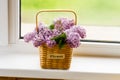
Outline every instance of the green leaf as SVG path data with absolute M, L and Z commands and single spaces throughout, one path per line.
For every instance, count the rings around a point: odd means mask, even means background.
M 60 38 L 59 36 L 53 38 L 50 40 L 55 40 L 58 45 Z
M 60 49 L 64 47 L 65 43 L 63 39 L 61 39 L 60 41 L 59 39 L 59 44 L 58 44 Z
M 67 34 L 63 33 L 59 36 L 63 39 L 66 39 L 66 35 Z
M 60 39 L 55 39 L 56 43 L 59 44 Z
M 50 40 L 55 40 L 61 38 L 58 36 L 54 37 Z
M 54 29 L 54 24 L 50 25 L 49 27 L 51 30 Z
M 51 40 L 55 40 L 58 45 L 60 49 L 65 45 L 66 34 L 64 33 L 62 33 L 62 34 L 51 39 Z

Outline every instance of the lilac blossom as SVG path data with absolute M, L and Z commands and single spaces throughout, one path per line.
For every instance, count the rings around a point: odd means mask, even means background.
M 34 37 L 36 35 L 36 31 L 32 32 L 30 32 L 24 35 L 24 41 L 27 42 L 31 41 Z
M 47 28 L 43 23 L 40 23 L 38 27 L 38 32 L 42 34 L 44 33 Z
M 73 27 L 74 23 L 74 20 L 72 19 L 63 18 L 63 20 L 61 20 L 62 25 L 64 30 L 69 29 L 72 27 Z
M 53 35 L 51 36 L 55 37 L 61 35 L 62 32 L 56 29 L 53 29 Z
M 72 32 L 77 32 L 80 36 L 81 38 L 85 38 L 86 36 L 86 31 L 83 27 L 77 26 L 73 26 L 71 29 Z
M 35 40 L 32 41 L 34 46 L 37 47 L 42 45 L 43 44 L 39 41 L 33 41 Z
M 44 33 L 42 34 L 47 41 L 47 38 L 51 38 L 53 34 L 53 33 L 54 32 L 49 29 L 45 29 Z
M 66 43 L 72 48 L 77 48 L 80 44 L 80 37 L 78 33 L 72 32 L 69 34 L 68 35 L 68 36 L 66 40 Z
M 56 41 L 54 40 L 48 40 L 47 39 L 46 44 L 48 47 L 52 47 L 56 45 Z
M 65 18 L 60 18 L 54 21 L 55 29 L 57 29 L 61 31 L 63 31 L 67 29 L 70 29 L 74 24 L 74 20 Z
M 42 34 L 38 34 L 40 33 L 36 34 L 34 38 L 32 39 L 34 40 L 37 41 L 35 40 L 40 41 L 44 41 L 45 39 Z
M 45 24 L 40 23 L 38 28 L 39 32 L 39 34 L 44 35 L 42 36 L 46 39 L 52 36 L 53 32 L 44 25 Z
M 70 29 L 65 30 L 64 32 L 68 38 L 68 35 L 73 31 Z
M 32 41 L 34 46 L 36 47 L 41 46 L 44 42 L 45 44 L 45 40 L 42 34 L 36 34 Z
M 86 37 L 86 33 L 85 29 L 79 26 L 75 25 L 74 20 L 65 18 L 60 18 L 56 20 L 53 25 L 54 25 L 54 29 L 49 29 L 45 24 L 41 23 L 40 23 L 38 27 L 38 32 L 36 29 L 32 32 L 28 33 L 24 36 L 24 40 L 25 42 L 29 42 L 32 41 L 33 45 L 36 47 L 40 46 L 44 44 L 45 44 L 49 47 L 52 47 L 56 45 L 60 45 L 56 43 L 59 43 L 55 41 L 59 41 L 63 36 L 59 38 L 59 37 L 62 33 L 64 33 L 67 35 L 62 39 L 66 39 L 64 40 L 65 42 L 65 44 L 67 44 L 72 48 L 77 48 L 80 44 L 80 40 L 81 38 L 85 38 Z M 58 40 L 55 40 L 57 39 L 58 37 Z M 56 39 L 54 40 L 55 37 Z

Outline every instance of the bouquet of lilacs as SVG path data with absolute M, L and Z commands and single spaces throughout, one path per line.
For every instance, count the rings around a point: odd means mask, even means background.
M 31 41 L 35 47 L 41 46 L 45 44 L 46 45 L 49 47 L 54 47 L 52 46 L 58 45 L 60 49 L 61 48 L 65 45 L 67 44 L 68 45 L 72 48 L 76 48 L 79 47 L 80 43 L 80 41 L 81 39 L 86 37 L 86 32 L 84 28 L 79 26 L 80 25 L 75 25 L 74 21 L 73 19 L 63 18 L 59 18 L 55 20 L 54 21 L 50 26 L 46 26 L 45 24 L 41 23 L 39 24 L 38 29 L 37 31 L 36 29 L 32 32 L 28 32 L 30 33 L 25 34 L 24 39 L 25 42 L 29 42 Z

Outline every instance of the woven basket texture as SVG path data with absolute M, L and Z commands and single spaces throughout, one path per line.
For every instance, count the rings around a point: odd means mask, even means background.
M 67 45 L 66 45 L 62 48 L 60 49 L 57 44 L 56 46 L 55 46 L 51 48 L 46 46 L 47 45 L 43 45 L 39 47 L 40 59 L 40 64 L 42 68 L 47 69 L 69 69 L 70 67 L 72 55 L 72 50 L 74 49 L 71 48 Z M 49 55 L 51 54 L 55 55 L 53 54 L 58 55 L 64 55 L 64 59 L 52 59 L 48 58 L 48 54 Z

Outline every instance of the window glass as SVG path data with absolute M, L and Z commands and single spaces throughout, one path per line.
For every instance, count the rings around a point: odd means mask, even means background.
M 78 24 L 85 27 L 87 31 L 87 35 L 86 40 L 104 41 L 118 41 L 119 43 L 120 39 L 119 35 L 120 33 L 120 0 L 86 0 L 21 0 L 21 36 L 22 36 L 27 32 L 32 31 L 35 27 L 35 17 L 36 13 L 40 10 L 49 9 L 65 9 L 72 10 L 76 12 L 78 17 Z M 47 19 L 52 18 L 51 16 L 47 14 L 43 14 L 42 18 Z

